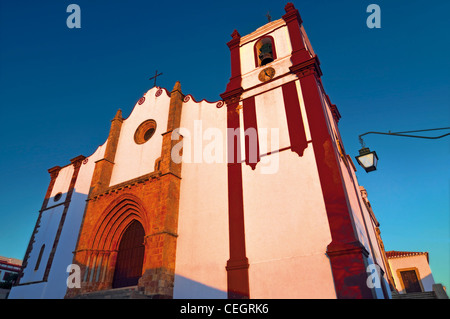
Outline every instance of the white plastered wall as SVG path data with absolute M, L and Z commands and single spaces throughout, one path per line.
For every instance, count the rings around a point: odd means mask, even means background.
M 161 95 L 157 97 L 155 94 L 158 88 L 154 87 L 145 94 L 145 100 L 142 105 L 136 104 L 129 117 L 123 121 L 116 153 L 114 161 L 114 167 L 111 178 L 110 186 L 112 186 L 149 173 L 154 171 L 155 161 L 161 156 L 162 138 L 162 134 L 166 132 L 170 99 L 164 89 Z M 149 119 L 155 120 L 157 126 L 155 132 L 150 140 L 142 144 L 135 143 L 134 139 L 134 135 L 140 124 Z
M 250 265 L 249 271 L 250 291 L 251 298 L 336 298 L 333 279 L 329 260 L 325 253 L 327 245 L 331 242 L 331 237 L 319 178 L 312 145 L 310 142 L 302 157 L 300 157 L 289 149 L 263 157 L 253 171 L 250 166 L 243 164 L 244 211 L 245 221 L 246 249 Z M 278 150 L 290 147 L 290 142 L 281 87 L 277 87 L 255 97 L 258 131 L 265 128 L 269 130 L 274 128 L 279 130 Z M 297 88 L 307 140 L 311 139 L 299 82 L 295 81 Z M 260 136 L 260 147 L 262 154 L 266 143 Z M 267 150 L 272 152 L 278 149 L 269 142 Z M 268 165 L 279 168 L 276 170 L 267 170 Z
M 42 281 L 47 263 L 54 241 L 55 237 L 60 221 L 63 212 L 64 206 L 59 204 L 65 201 L 74 169 L 72 164 L 64 167 L 60 170 L 56 179 L 48 202 L 47 207 L 56 206 L 42 212 L 42 214 L 39 227 L 34 238 L 33 248 L 29 256 L 27 266 L 24 270 L 21 284 L 25 283 Z M 35 269 L 41 249 L 42 245 L 45 245 L 39 265 L 38 269 L 36 271 Z M 55 194 L 62 193 L 61 198 L 57 201 L 55 201 Z
M 56 233 L 60 223 L 64 208 L 64 205 L 59 205 L 44 211 L 42 214 L 40 226 L 35 236 L 35 241 L 29 259 L 28 264 L 24 271 L 24 275 L 20 282 L 25 285 L 13 287 L 8 299 L 63 299 L 66 292 L 67 286 L 66 281 L 69 274 L 66 270 L 73 260 L 73 252 L 75 248 L 84 213 L 86 202 L 95 165 L 95 162 L 103 157 L 106 142 L 104 145 L 98 147 L 94 154 L 87 158 L 81 166 L 66 216 L 52 264 L 47 282 L 40 282 L 43 278 L 48 259 L 54 242 Z M 55 182 L 52 192 L 52 196 L 49 201 L 48 207 L 60 203 L 64 203 L 74 169 L 72 164 L 62 168 Z M 38 269 L 34 270 L 39 253 L 43 244 L 45 244 L 45 249 Z M 61 192 L 64 194 L 56 204 L 53 200 L 55 194 Z
M 226 153 L 226 106 L 216 109 L 216 104 L 204 101 L 197 103 L 191 99 L 183 105 L 181 126 L 184 130 L 183 137 L 183 147 L 191 147 L 191 155 L 183 149 L 182 176 L 180 191 L 180 198 L 174 293 L 174 298 L 227 298 L 227 277 L 225 267 L 229 257 L 228 234 L 228 201 Z M 218 152 L 222 146 L 223 155 L 220 161 L 209 161 L 207 157 L 215 144 L 213 140 L 217 140 Z M 203 153 L 194 154 L 194 142 Z M 211 139 L 206 139 L 209 130 Z M 200 142 L 197 137 L 204 138 Z M 199 156 L 203 157 L 199 162 Z
M 331 238 L 313 151 L 310 143 L 302 157 L 288 150 L 272 156 L 279 156 L 280 165 L 277 174 L 261 174 L 259 164 L 254 171 L 247 165 L 243 165 L 244 204 L 245 220 L 246 250 L 250 265 L 249 269 L 251 298 L 335 298 L 334 282 L 329 261 L 325 253 L 326 246 L 331 242 Z
M 53 299 L 64 298 L 67 287 L 66 281 L 69 274 L 66 269 L 73 262 L 73 251 L 75 250 L 81 225 L 85 210 L 88 194 L 95 166 L 95 162 L 103 157 L 106 145 L 106 143 L 97 149 L 95 153 L 88 157 L 81 166 L 77 178 L 71 200 L 64 223 L 57 248 L 49 275 L 48 284 L 43 297 L 47 299 L 49 298 Z

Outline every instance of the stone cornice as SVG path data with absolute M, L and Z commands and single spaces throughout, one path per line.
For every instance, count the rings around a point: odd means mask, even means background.
M 150 173 L 118 184 L 108 187 L 104 192 L 100 193 L 88 198 L 87 200 L 94 200 L 102 196 L 106 195 L 120 191 L 124 189 L 130 188 L 136 185 L 136 184 L 143 183 L 149 180 L 158 178 L 162 175 L 160 171 L 155 171 Z
M 255 31 L 251 33 L 240 38 L 240 46 L 241 46 L 248 43 L 258 39 L 263 36 L 280 28 L 286 25 L 284 20 L 283 19 L 279 19 L 274 21 L 273 21 L 259 28 Z

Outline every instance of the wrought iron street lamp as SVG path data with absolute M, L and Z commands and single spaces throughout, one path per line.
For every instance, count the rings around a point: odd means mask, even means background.
M 369 148 L 363 147 L 359 152 L 360 155 L 355 157 L 360 166 L 364 168 L 366 172 L 370 172 L 376 170 L 377 163 L 378 161 L 378 157 L 375 151 L 371 152 Z
M 396 132 L 394 133 L 390 132 L 386 133 L 380 132 L 367 132 L 358 136 L 362 147 L 359 151 L 359 156 L 355 157 L 360 166 L 362 166 L 367 173 L 376 170 L 378 159 L 378 157 L 375 151 L 370 151 L 370 149 L 366 147 L 364 142 L 362 136 L 370 134 L 378 134 L 396 136 L 408 137 L 430 139 L 438 139 L 450 135 L 450 132 L 443 135 L 434 137 L 428 136 L 423 136 L 404 134 L 406 133 L 423 132 L 427 131 L 444 130 L 450 130 L 450 126 L 445 128 L 441 128 L 420 130 L 400 132 Z

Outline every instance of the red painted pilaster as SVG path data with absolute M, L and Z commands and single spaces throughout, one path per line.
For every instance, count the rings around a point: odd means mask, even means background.
M 229 246 L 230 256 L 226 266 L 227 273 L 228 299 L 245 299 L 250 297 L 248 268 L 249 268 L 248 260 L 246 256 L 245 243 L 244 210 L 243 201 L 242 168 L 240 160 L 239 113 L 237 109 L 243 90 L 241 86 L 241 73 L 239 49 L 240 36 L 236 29 L 232 35 L 232 40 L 226 44 L 230 47 L 231 61 L 231 77 L 225 92 L 220 95 L 227 105 L 227 129 L 228 167 L 227 166 L 228 184 L 229 228 Z
M 232 40 L 226 43 L 230 50 L 231 62 L 231 76 L 228 84 L 226 88 L 226 93 L 231 93 L 235 90 L 241 88 L 241 67 L 240 60 L 239 45 L 241 36 L 236 29 L 232 34 Z
M 286 23 L 291 41 L 292 49 L 291 60 L 294 65 L 306 60 L 311 57 L 305 47 L 300 27 L 302 23 L 302 20 L 298 11 L 292 3 L 288 3 L 285 7 L 286 14 L 281 17 Z
M 310 56 L 305 47 L 300 28 L 302 21 L 298 12 L 290 2 L 285 8 L 286 13 L 283 17 L 287 24 L 293 50 L 291 59 L 293 66 L 289 69 L 299 77 L 306 110 L 316 162 L 332 238 L 326 252 L 330 260 L 337 296 L 339 298 L 374 298 L 373 291 L 368 287 L 366 282 L 368 275 L 366 271 L 368 252 L 358 240 L 350 207 L 338 159 L 328 127 L 319 84 L 321 73 L 318 58 Z
M 243 100 L 243 116 L 244 128 L 246 133 L 245 140 L 245 158 L 246 164 L 250 166 L 254 170 L 257 164 L 260 160 L 259 147 L 259 142 L 257 120 L 256 114 L 255 97 L 253 96 Z
M 300 78 L 304 101 L 320 180 L 332 238 L 332 242 L 327 246 L 327 254 L 330 260 L 338 298 L 373 298 L 372 291 L 366 284 L 367 276 L 366 270 L 368 253 L 357 237 L 345 188 L 343 182 L 339 164 L 330 134 L 328 130 L 318 84 L 316 80 L 317 74 L 312 73 Z
M 227 172 L 228 176 L 228 196 L 229 218 L 229 243 L 230 257 L 226 266 L 228 282 L 228 298 L 233 299 L 240 299 L 249 298 L 249 279 L 248 272 L 249 264 L 246 256 L 245 239 L 244 214 L 242 172 L 242 165 L 240 162 L 240 139 L 239 134 L 236 136 L 228 133 L 228 149 L 233 148 L 234 159 L 229 160 Z M 236 110 L 238 103 L 227 104 L 228 110 L 227 123 L 228 129 L 239 130 L 239 116 Z
M 289 134 L 291 146 L 291 151 L 296 152 L 299 156 L 303 156 L 304 151 L 307 147 L 307 141 L 301 112 L 299 99 L 297 90 L 295 82 L 290 82 L 282 85 L 283 98 L 284 102 Z

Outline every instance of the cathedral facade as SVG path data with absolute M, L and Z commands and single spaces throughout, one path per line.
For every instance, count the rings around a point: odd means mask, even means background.
M 155 86 L 140 98 L 128 118 L 123 118 L 120 109 L 114 116 L 107 141 L 90 156 L 76 156 L 68 165 L 49 168 L 50 184 L 26 253 L 19 280 L 9 298 L 79 298 L 102 292 L 106 294 L 125 287 L 135 287 L 141 295 L 150 298 L 390 298 L 390 277 L 376 219 L 356 179 L 354 164 L 345 151 L 338 127 L 341 115 L 324 90 L 319 60 L 308 39 L 298 10 L 289 2 L 282 17 L 243 37 L 235 30 L 228 44 L 231 60 L 231 77 L 219 102 L 196 101 L 192 95 L 184 94 L 178 81 L 171 91 Z M 74 287 L 68 278 L 72 271 L 79 272 L 79 285 Z

